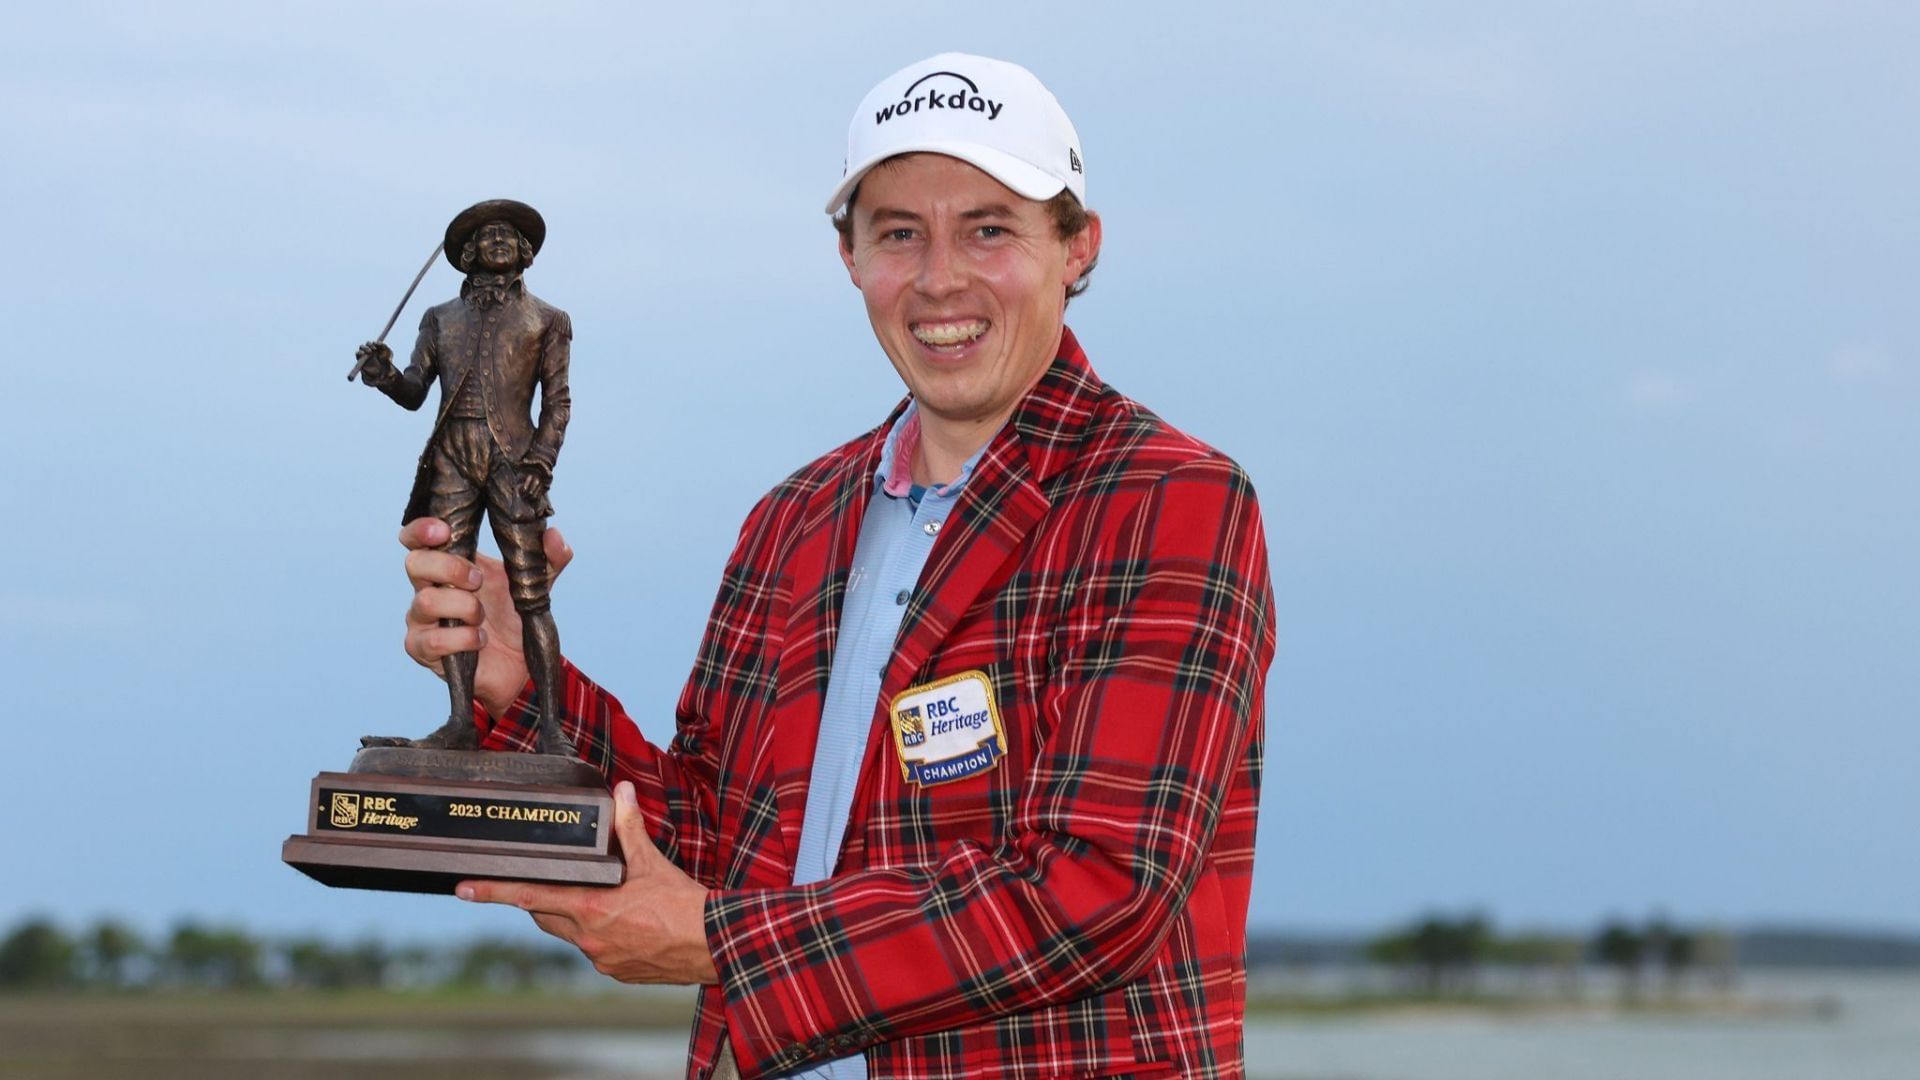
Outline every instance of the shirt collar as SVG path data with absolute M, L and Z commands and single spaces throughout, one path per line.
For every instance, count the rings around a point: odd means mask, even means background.
M 482 273 L 470 274 L 461 287 L 460 296 L 469 303 L 484 305 L 501 303 L 510 298 L 516 298 L 524 294 L 524 284 L 520 271 L 509 274 L 495 275 Z
M 905 410 L 895 421 L 886 438 L 880 461 L 875 471 L 875 481 L 884 493 L 895 498 L 907 497 L 912 489 L 911 463 L 918 448 L 921 434 L 921 424 L 917 402 L 910 400 Z M 928 488 L 930 493 L 942 497 L 956 494 L 962 490 L 991 441 L 989 438 L 964 464 L 957 478 L 949 484 Z
M 994 445 L 1008 439 L 1024 456 L 1034 482 L 1045 484 L 1076 460 L 1083 436 L 1096 414 L 1118 402 L 1126 408 L 1139 409 L 1119 396 L 1099 378 L 1070 328 L 1063 327 L 1058 356 L 1003 428 L 962 473 L 963 480 Z M 858 472 L 881 456 L 890 458 L 894 438 L 915 403 L 909 396 L 896 405 L 885 422 L 862 436 L 845 481 L 857 483 Z M 884 465 L 869 474 L 870 481 L 887 481 L 889 474 Z M 996 481 L 1012 463 L 1002 462 L 1003 468 L 988 467 Z M 904 482 L 911 484 L 910 468 Z

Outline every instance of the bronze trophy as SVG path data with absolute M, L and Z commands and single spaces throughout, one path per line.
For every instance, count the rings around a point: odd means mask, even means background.
M 472 559 L 484 513 L 502 553 L 541 713 L 537 753 L 482 752 L 472 715 L 476 652 L 449 657 L 444 668 L 452 707 L 445 723 L 423 738 L 368 736 L 345 773 L 322 772 L 312 781 L 307 832 L 285 840 L 282 860 L 329 886 L 448 894 L 462 878 L 504 878 L 574 884 L 615 885 L 623 879 L 624 863 L 612 850 L 613 807 L 600 772 L 579 760 L 558 719 L 560 648 L 548 596 L 548 567 L 541 541 L 552 508 L 546 496 L 569 416 L 570 318 L 526 291 L 521 277 L 544 242 L 545 222 L 531 206 L 512 200 L 488 200 L 458 214 L 377 339 L 360 347 L 350 374 L 409 410 L 420 408 L 434 382 L 441 387 L 438 415 L 420 460 L 402 524 L 427 515 L 445 520 L 452 534 L 442 549 Z M 426 312 L 408 367 L 398 370 L 384 339 L 427 271 L 442 254 L 466 277 L 459 296 Z M 539 391 L 539 417 L 530 416 L 535 388 Z

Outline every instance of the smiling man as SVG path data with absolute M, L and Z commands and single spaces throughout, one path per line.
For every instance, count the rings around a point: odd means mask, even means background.
M 908 396 L 877 427 L 800 469 L 760 500 L 741 530 L 665 749 L 647 743 L 615 699 L 568 664 L 558 710 L 582 754 L 613 783 L 628 880 L 611 891 L 469 881 L 464 898 L 519 905 L 619 980 L 703 983 L 688 1059 L 691 1076 L 1228 1076 L 1241 1074 L 1246 922 L 1262 751 L 1264 683 L 1274 639 L 1264 536 L 1253 490 L 1238 466 L 1101 382 L 1063 318 L 1100 252 L 1101 222 L 1086 206 L 1078 135 L 1053 96 L 1024 68 L 975 56 L 943 54 L 895 73 L 871 92 L 852 119 L 845 176 L 830 198 L 843 262 Z M 445 527 L 423 519 L 403 531 L 415 587 L 407 651 L 423 664 L 482 645 L 475 717 L 489 747 L 530 747 L 539 711 L 503 617 L 499 568 L 430 550 Z M 572 553 L 549 531 L 548 558 L 563 567 Z

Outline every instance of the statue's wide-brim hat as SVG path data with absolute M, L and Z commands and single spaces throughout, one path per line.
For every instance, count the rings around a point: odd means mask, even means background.
M 477 203 L 460 212 L 447 226 L 443 249 L 446 259 L 455 269 L 465 273 L 459 262 L 461 250 L 474 231 L 494 221 L 504 221 L 512 225 L 528 241 L 536 256 L 544 241 L 546 227 L 542 216 L 532 207 L 519 201 L 507 199 L 493 199 Z

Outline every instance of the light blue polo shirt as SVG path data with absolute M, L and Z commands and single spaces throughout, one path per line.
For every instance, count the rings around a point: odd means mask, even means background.
M 816 744 L 793 882 L 799 886 L 831 877 L 841 847 L 884 676 L 893 654 L 903 617 L 937 537 L 986 447 L 970 457 L 953 483 L 928 489 L 911 484 L 911 460 L 900 460 L 899 451 L 910 426 L 918 430 L 917 403 L 911 403 L 889 431 L 864 516 L 843 600 L 832 668 Z M 865 1080 L 865 1057 L 854 1054 L 790 1075 L 796 1079 Z

